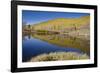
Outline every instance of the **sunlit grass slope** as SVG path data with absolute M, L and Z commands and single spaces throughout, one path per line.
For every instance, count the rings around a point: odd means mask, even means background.
M 57 31 L 62 30 L 69 28 L 74 28 L 75 27 L 80 28 L 82 26 L 90 24 L 90 16 L 82 16 L 84 17 L 76 18 L 58 18 L 53 20 L 45 21 L 47 22 L 42 22 L 38 24 L 36 24 L 32 26 L 35 30 L 45 30 L 43 29 L 48 30 L 57 30 L 55 31 L 59 30 Z

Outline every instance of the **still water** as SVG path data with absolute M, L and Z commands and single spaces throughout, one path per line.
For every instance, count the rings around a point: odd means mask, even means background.
M 23 35 L 22 46 L 22 61 L 25 62 L 31 59 L 31 58 L 41 54 L 53 52 L 77 52 L 82 54 L 85 53 L 88 55 L 90 54 L 90 49 L 89 42 L 88 40 L 78 39 L 80 38 L 71 37 L 67 35 L 61 35 L 57 34 L 53 35 L 55 34 L 51 35 L 47 35 L 41 34 L 42 35 L 38 34 L 26 34 L 28 35 Z

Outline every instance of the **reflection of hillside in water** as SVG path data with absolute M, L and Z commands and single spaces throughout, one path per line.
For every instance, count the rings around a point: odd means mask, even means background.
M 44 34 L 46 35 L 42 34 L 43 35 L 39 34 L 25 34 L 28 35 L 29 38 L 26 38 L 26 40 L 31 38 L 35 38 L 39 39 L 43 41 L 45 41 L 51 44 L 53 44 L 59 46 L 65 47 L 68 48 L 68 47 L 71 48 L 77 48 L 88 54 L 90 53 L 90 45 L 88 40 L 81 39 L 73 37 L 71 37 L 67 35 L 62 35 L 58 34 L 54 35 L 55 34 L 51 35 L 48 35 Z

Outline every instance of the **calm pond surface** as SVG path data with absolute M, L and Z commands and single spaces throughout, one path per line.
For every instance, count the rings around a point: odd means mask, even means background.
M 90 45 L 88 40 L 78 39 L 80 38 L 71 37 L 67 35 L 62 35 L 58 34 L 48 35 L 40 34 L 42 35 L 38 34 L 26 34 L 28 35 L 23 35 L 22 46 L 22 61 L 25 62 L 31 59 L 31 58 L 41 54 L 53 52 L 77 52 L 82 54 L 85 53 L 88 55 L 90 54 Z

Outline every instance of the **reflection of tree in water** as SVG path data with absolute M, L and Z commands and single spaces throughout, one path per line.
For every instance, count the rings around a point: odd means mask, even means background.
M 67 47 L 73 48 L 77 48 L 88 54 L 90 53 L 90 45 L 88 40 L 80 39 L 76 37 L 74 37 L 64 34 L 53 34 L 49 35 L 43 34 L 27 34 L 29 40 L 31 37 L 36 38 L 49 43 L 51 44 L 58 45 L 59 46 L 69 48 Z
M 64 39 L 68 38 L 68 39 L 72 40 L 72 44 L 78 39 L 76 37 L 72 37 L 68 35 L 49 35 L 48 38 L 50 40 L 55 40 L 62 41 L 63 43 Z
M 27 40 L 31 39 L 31 33 L 26 33 L 22 35 L 22 40 Z

